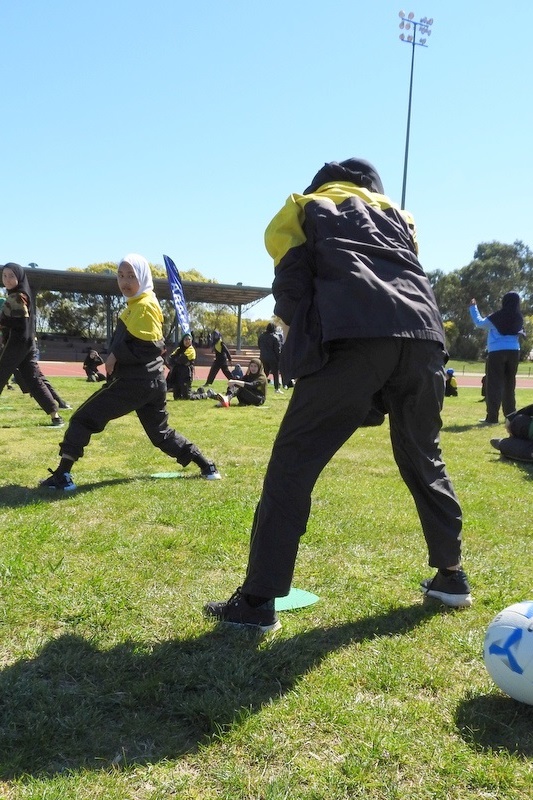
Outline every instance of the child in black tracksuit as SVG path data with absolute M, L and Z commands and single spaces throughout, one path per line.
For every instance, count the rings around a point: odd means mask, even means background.
M 196 352 L 192 342 L 192 337 L 190 333 L 184 333 L 178 346 L 171 354 L 169 360 L 170 371 L 167 377 L 167 387 L 172 390 L 174 399 L 190 399 L 193 376 L 193 369 L 196 357 Z
M 52 426 L 59 427 L 63 425 L 63 420 L 58 413 L 58 404 L 45 382 L 44 377 L 38 365 L 35 343 L 35 312 L 33 298 L 24 268 L 12 261 L 2 266 L 2 282 L 7 291 L 7 297 L 2 306 L 0 317 L 0 328 L 3 347 L 0 353 L 0 394 L 14 373 L 21 377 L 27 390 L 45 412 L 50 415 Z
M 49 478 L 41 482 L 41 486 L 54 490 L 71 491 L 76 488 L 70 473 L 73 462 L 82 457 L 92 434 L 102 432 L 109 421 L 135 411 L 151 443 L 186 467 L 191 461 L 200 467 L 202 477 L 210 480 L 221 479 L 216 466 L 204 457 L 197 446 L 169 427 L 166 400 L 167 385 L 164 377 L 162 312 L 153 290 L 153 283 L 148 262 L 138 254 L 128 254 L 120 264 L 117 275 L 119 287 L 127 302 L 127 307 L 121 312 L 105 366 L 108 377 L 107 384 L 79 407 L 73 415 L 60 447 L 61 462 Z
M 228 365 L 232 360 L 231 355 L 227 347 L 223 341 L 220 333 L 216 329 L 213 333 L 213 350 L 215 354 L 215 358 L 209 372 L 208 377 L 205 383 L 205 387 L 211 386 L 213 383 L 220 369 L 227 379 L 231 380 L 233 377 Z
M 98 367 L 105 363 L 99 353 L 92 348 L 88 353 L 83 363 L 83 368 L 86 373 L 88 382 L 97 382 L 105 380 L 105 376 L 99 372 Z

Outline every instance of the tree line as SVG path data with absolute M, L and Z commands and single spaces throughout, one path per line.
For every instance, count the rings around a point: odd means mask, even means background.
M 68 292 L 40 291 L 36 297 L 36 317 L 37 329 L 40 334 L 47 333 L 60 334 L 68 337 L 92 340 L 106 340 L 106 295 Z M 191 327 L 197 341 L 203 333 L 205 337 L 214 330 L 219 330 L 224 340 L 231 343 L 236 341 L 237 333 L 237 314 L 235 306 L 189 302 L 187 306 Z M 245 346 L 257 346 L 257 338 L 271 320 L 252 320 L 243 316 L 241 320 L 241 343 Z M 161 305 L 164 317 L 164 334 L 166 339 L 174 338 L 175 312 L 171 300 L 162 300 Z M 86 269 L 72 268 L 68 271 L 87 272 L 116 275 L 116 264 L 111 262 L 89 265 Z M 217 283 L 217 281 L 203 276 L 199 271 L 193 270 L 179 272 L 183 280 Z M 109 300 L 114 323 L 124 305 L 123 298 L 111 296 Z M 166 279 L 167 275 L 164 266 L 150 264 L 153 277 Z
M 437 270 L 428 273 L 445 325 L 448 352 L 453 359 L 478 360 L 483 359 L 486 343 L 486 333 L 474 327 L 469 314 L 470 299 L 476 297 L 481 315 L 486 316 L 499 308 L 504 294 L 511 290 L 520 294 L 526 334 L 521 343 L 522 358 L 527 358 L 533 347 L 533 253 L 521 240 L 509 245 L 493 241 L 477 245 L 473 259 L 467 266 L 448 272 Z M 38 331 L 42 333 L 50 332 L 90 339 L 106 339 L 106 308 L 104 295 L 91 295 L 42 291 L 36 297 Z M 226 341 L 235 343 L 237 331 L 236 309 L 230 306 L 199 303 L 187 303 L 189 316 L 196 339 L 214 330 L 219 330 Z M 256 345 L 258 336 L 271 320 L 252 320 L 243 316 L 241 324 L 241 340 L 244 345 Z M 162 301 L 166 338 L 172 335 L 175 315 L 171 301 Z M 111 274 L 116 274 L 116 263 L 107 262 L 91 265 L 84 269 L 72 270 Z M 195 270 L 180 272 L 184 280 L 217 283 Z M 112 314 L 116 317 L 123 306 L 122 298 L 111 297 Z M 155 278 L 166 278 L 166 271 L 161 265 L 150 265 Z
M 524 317 L 525 337 L 521 338 L 521 355 L 523 359 L 528 358 L 533 346 L 533 253 L 521 240 L 509 245 L 493 241 L 479 244 L 475 251 L 473 260 L 466 266 L 448 273 L 438 270 L 428 273 L 445 325 L 448 352 L 452 358 L 474 361 L 483 359 L 486 345 L 486 332 L 473 326 L 469 311 L 470 300 L 475 297 L 482 316 L 487 316 L 500 308 L 503 295 L 509 291 L 517 291 L 521 298 L 521 310 Z

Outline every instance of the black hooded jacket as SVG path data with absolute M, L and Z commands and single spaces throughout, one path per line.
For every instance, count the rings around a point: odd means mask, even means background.
M 410 215 L 385 196 L 379 175 L 369 163 L 356 159 L 326 164 L 317 174 L 304 194 L 292 194 L 266 230 L 265 244 L 276 265 L 273 292 L 276 301 L 275 312 L 289 326 L 299 305 L 312 303 L 319 319 L 322 343 L 347 338 L 398 337 L 436 341 L 444 345 L 443 323 L 428 279 L 418 260 L 414 223 Z

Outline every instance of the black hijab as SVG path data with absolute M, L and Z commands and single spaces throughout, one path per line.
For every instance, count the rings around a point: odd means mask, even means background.
M 488 316 L 488 318 L 496 328 L 501 335 L 517 335 L 523 329 L 523 317 L 520 311 L 520 299 L 519 294 L 513 291 L 505 294 L 502 300 L 502 305 L 501 309 Z
M 22 293 L 26 294 L 31 304 L 32 302 L 32 296 L 29 284 L 24 268 L 20 265 L 14 262 L 10 262 L 3 265 L 2 269 L 10 269 L 15 275 L 18 281 L 17 286 L 12 289 L 8 290 L 8 294 L 18 293 Z
M 384 194 L 383 186 L 379 175 L 376 169 L 368 161 L 361 159 L 351 158 L 341 162 L 332 162 L 326 163 L 322 169 L 316 174 L 308 188 L 304 190 L 304 194 L 311 194 L 324 184 L 332 182 L 349 182 L 366 189 L 379 194 Z
M 35 336 L 35 320 L 33 298 L 29 283 L 24 268 L 20 265 L 10 261 L 2 266 L 2 271 L 7 268 L 13 272 L 18 281 L 16 286 L 12 289 L 7 290 L 8 295 L 23 294 L 27 297 L 27 308 L 29 316 L 26 320 L 25 325 L 25 331 L 24 335 L 33 340 Z

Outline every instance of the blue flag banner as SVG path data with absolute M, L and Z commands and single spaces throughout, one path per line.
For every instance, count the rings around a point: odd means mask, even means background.
M 171 258 L 166 255 L 163 255 L 165 265 L 168 279 L 171 290 L 173 302 L 176 312 L 178 321 L 183 333 L 190 332 L 190 326 L 188 312 L 186 306 L 181 279 L 177 267 Z

